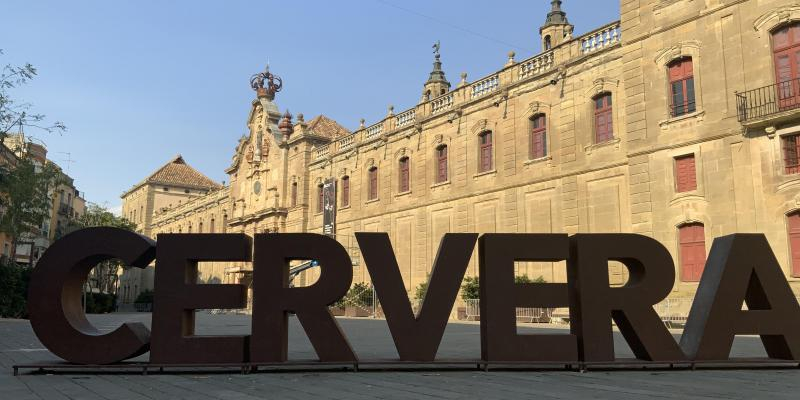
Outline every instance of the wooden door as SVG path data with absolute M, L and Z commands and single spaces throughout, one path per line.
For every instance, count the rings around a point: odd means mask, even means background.
M 680 252 L 681 266 L 681 279 L 685 282 L 695 282 L 700 280 L 706 260 L 705 239 L 703 224 L 697 223 L 683 225 L 679 229 Z
M 792 276 L 796 277 L 800 277 L 800 212 L 796 212 L 787 216 L 788 222 L 788 232 L 790 248 L 791 266 Z

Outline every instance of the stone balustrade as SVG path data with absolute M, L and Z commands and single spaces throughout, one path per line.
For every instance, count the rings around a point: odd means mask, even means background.
M 495 74 L 474 83 L 470 87 L 470 96 L 472 99 L 480 97 L 493 92 L 497 90 L 500 85 L 500 81 L 499 74 Z
M 549 52 L 527 59 L 519 64 L 519 73 L 520 79 L 522 79 L 543 73 L 553 68 L 554 64 L 554 51 L 549 51 Z
M 399 114 L 395 117 L 396 123 L 396 128 L 400 128 L 410 124 L 414 123 L 416 119 L 416 110 L 412 109 Z
M 364 134 L 364 139 L 370 139 L 377 136 L 381 135 L 383 132 L 383 121 L 378 123 L 370 126 L 366 128 L 366 130 Z
M 350 148 L 354 146 L 356 135 L 352 134 L 340 138 L 336 143 L 337 143 L 337 149 L 338 151 L 345 150 Z
M 431 101 L 431 106 L 432 114 L 436 114 L 449 109 L 453 107 L 454 101 L 454 97 L 453 93 L 448 93 L 437 98 Z
M 617 44 L 621 41 L 621 30 L 619 22 L 616 22 L 589 33 L 579 38 L 581 47 L 581 53 L 585 54 L 600 50 L 607 47 Z
M 330 145 L 326 144 L 316 148 L 314 151 L 314 159 L 317 160 L 321 159 L 328 155 L 330 152 Z

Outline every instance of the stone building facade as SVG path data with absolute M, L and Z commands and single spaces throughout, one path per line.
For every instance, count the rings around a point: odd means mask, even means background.
M 654 237 L 668 248 L 676 263 L 675 298 L 693 295 L 713 238 L 736 232 L 764 232 L 793 287 L 800 294 L 800 79 L 800 3 L 783 0 L 621 0 L 621 19 L 576 37 L 560 1 L 554 1 L 541 31 L 542 53 L 519 61 L 512 52 L 497 73 L 469 82 L 465 73 L 452 88 L 443 71 L 438 49 L 431 74 L 415 107 L 398 112 L 391 108 L 384 119 L 351 132 L 323 116 L 308 122 L 277 111 L 274 92 L 259 87 L 248 118 L 249 134 L 239 140 L 230 169 L 230 185 L 166 210 L 147 209 L 145 232 L 154 235 L 164 232 L 323 232 L 323 184 L 336 182 L 336 236 L 352 253 L 356 281 L 370 281 L 352 237 L 358 231 L 389 232 L 408 291 L 426 280 L 441 237 L 447 232 L 634 232 Z M 519 263 L 518 273 L 557 282 L 565 279 L 564 263 Z M 206 279 L 249 283 L 250 266 L 238 264 L 205 267 Z M 611 282 L 621 285 L 628 278 L 622 265 L 610 265 Z M 305 285 L 316 278 L 312 268 L 298 282 Z M 467 273 L 477 274 L 477 257 Z M 126 208 L 135 200 L 124 197 Z

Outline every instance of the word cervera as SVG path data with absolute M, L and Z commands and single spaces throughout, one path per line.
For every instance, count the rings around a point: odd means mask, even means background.
M 386 233 L 355 233 L 401 361 L 434 361 L 447 321 L 477 241 L 479 248 L 481 359 L 488 362 L 601 362 L 614 360 L 612 318 L 637 358 L 650 361 L 727 360 L 736 334 L 759 334 L 770 358 L 800 360 L 800 308 L 764 235 L 736 234 L 715 239 L 680 344 L 675 341 L 652 307 L 669 294 L 676 278 L 670 253 L 656 240 L 636 234 L 484 234 L 445 234 L 435 259 L 427 293 L 418 316 L 413 313 L 389 239 Z M 259 234 L 252 238 L 243 234 L 161 234 L 156 242 L 137 234 L 112 228 L 90 228 L 67 235 L 49 248 L 33 272 L 29 293 L 30 322 L 38 338 L 49 350 L 68 361 L 83 364 L 115 363 L 150 351 L 150 362 L 162 364 L 277 363 L 287 361 L 288 315 L 295 312 L 321 362 L 358 362 L 357 357 L 328 307 L 345 295 L 352 282 L 352 263 L 345 249 L 331 237 L 307 233 Z M 142 323 L 128 323 L 107 334 L 101 334 L 87 321 L 80 304 L 82 284 L 93 265 L 115 257 L 134 267 L 144 268 L 155 258 L 155 294 L 151 333 Z M 245 308 L 247 287 L 237 284 L 197 285 L 197 264 L 202 261 L 252 261 L 254 291 L 251 336 L 200 336 L 194 334 L 194 309 Z M 570 311 L 570 334 L 517 334 L 515 307 L 568 307 Z M 567 260 L 567 283 L 514 284 L 515 261 L 549 262 Z M 289 263 L 294 260 L 317 260 L 321 269 L 318 281 L 309 287 L 288 287 Z M 630 272 L 629 282 L 620 288 L 608 285 L 608 260 L 622 262 Z

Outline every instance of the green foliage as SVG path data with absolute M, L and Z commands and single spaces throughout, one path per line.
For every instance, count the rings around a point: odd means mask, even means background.
M 424 299 L 428 289 L 430 280 L 430 275 L 429 273 L 426 279 L 426 280 L 418 285 L 415 290 L 415 299 L 418 300 L 422 300 Z
M 26 266 L 21 266 L 14 263 L 0 263 L 0 317 L 5 318 L 27 318 L 27 309 L 26 304 L 28 283 L 32 269 Z
M 86 313 L 94 314 L 109 313 L 114 311 L 116 307 L 116 296 L 111 294 L 101 293 L 86 293 Z
M 373 303 L 373 290 L 371 284 L 360 282 L 352 286 L 345 297 L 345 304 L 350 305 L 354 305 L 362 307 L 371 307 Z
M 145 290 L 138 295 L 134 302 L 134 303 L 141 304 L 153 303 L 154 296 L 154 292 L 150 290 Z
M 461 296 L 463 300 L 475 300 L 480 298 L 480 292 L 479 277 L 466 277 L 461 287 Z M 530 278 L 526 275 L 522 275 L 518 276 L 515 276 L 515 284 L 536 283 L 546 283 L 546 281 L 541 275 L 535 279 Z
M 30 127 L 40 129 L 49 132 L 57 131 L 62 132 L 66 130 L 65 124 L 59 122 L 55 122 L 49 125 L 44 122 L 45 116 L 41 114 L 33 113 L 31 104 L 15 100 L 11 97 L 10 92 L 12 90 L 26 84 L 37 75 L 37 70 L 30 64 L 19 66 L 7 64 L 0 71 L 0 143 L 6 137 L 11 130 L 15 128 Z M 2 49 L 0 49 L 0 56 L 4 55 Z
M 123 217 L 117 216 L 106 208 L 95 203 L 89 203 L 84 214 L 72 223 L 74 229 L 93 227 L 114 227 L 131 231 L 135 230 L 135 224 Z M 114 293 L 116 289 L 117 276 L 119 269 L 125 266 L 118 260 L 106 260 L 97 265 L 92 271 L 89 278 L 90 287 L 97 290 L 102 293 Z
M 13 165 L 5 165 L 0 168 L 0 193 L 4 193 L 0 198 L 0 205 L 5 210 L 0 219 L 0 230 L 9 234 L 15 241 L 11 256 L 13 260 L 16 249 L 16 242 L 22 237 L 36 233 L 45 219 L 50 217 L 52 202 L 50 190 L 59 184 L 63 176 L 58 167 L 51 163 L 43 165 L 27 156 L 23 156 Z
M 479 277 L 466 277 L 461 287 L 461 296 L 463 300 L 474 300 L 480 298 L 479 285 Z

